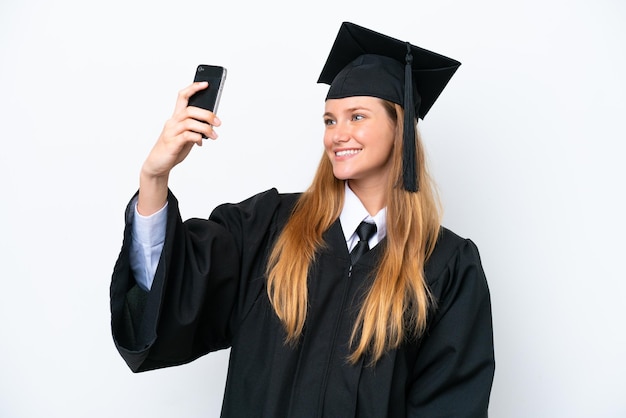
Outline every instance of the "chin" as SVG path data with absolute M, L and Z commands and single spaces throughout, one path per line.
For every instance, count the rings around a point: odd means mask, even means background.
M 333 171 L 334 176 L 339 180 L 343 180 L 346 181 L 350 179 L 351 177 L 347 174 L 345 172 L 341 172 Z

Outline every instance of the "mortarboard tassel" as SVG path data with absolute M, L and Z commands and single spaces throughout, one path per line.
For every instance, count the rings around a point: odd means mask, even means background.
M 411 51 L 411 45 L 408 41 L 406 44 L 407 48 L 405 71 L 404 110 L 403 156 L 403 185 L 406 191 L 417 192 L 419 188 L 419 181 L 416 167 L 417 163 L 415 137 L 415 105 L 413 96 L 412 75 L 412 65 L 413 57 Z

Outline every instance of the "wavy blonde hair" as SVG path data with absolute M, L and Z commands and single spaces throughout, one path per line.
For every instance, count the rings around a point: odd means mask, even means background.
M 350 341 L 353 350 L 348 360 L 353 364 L 368 353 L 373 364 L 387 351 L 396 348 L 407 338 L 420 336 L 426 328 L 428 310 L 433 302 L 424 275 L 424 265 L 434 248 L 440 227 L 441 207 L 433 182 L 428 173 L 420 136 L 416 126 L 416 159 L 420 190 L 416 193 L 405 191 L 402 186 L 402 155 L 403 111 L 401 106 L 382 100 L 389 116 L 396 126 L 391 169 L 386 197 L 387 215 L 387 241 L 384 253 L 375 272 L 375 279 L 367 293 L 354 325 Z M 296 344 L 302 333 L 308 308 L 307 287 L 307 273 L 318 252 L 324 245 L 322 235 L 340 215 L 344 198 L 344 181 L 336 179 L 329 159 L 324 153 L 311 185 L 298 200 L 289 219 L 272 250 L 267 267 L 267 293 L 274 309 L 285 328 L 287 344 Z

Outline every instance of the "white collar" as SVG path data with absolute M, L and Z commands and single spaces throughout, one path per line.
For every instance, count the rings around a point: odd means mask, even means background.
M 369 215 L 366 209 L 358 197 L 349 187 L 347 182 L 345 182 L 345 187 L 344 204 L 340 216 L 340 220 L 347 244 L 350 250 L 356 236 L 355 232 L 358 225 L 364 220 L 376 224 L 377 228 L 377 233 L 368 241 L 371 249 L 386 236 L 386 207 L 382 209 L 374 216 Z

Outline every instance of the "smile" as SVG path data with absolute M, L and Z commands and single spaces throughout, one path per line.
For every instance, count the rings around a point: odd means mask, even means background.
M 338 157 L 342 157 L 347 156 L 354 155 L 360 152 L 362 150 L 358 149 L 351 149 L 349 150 L 344 150 L 335 152 L 335 155 Z

